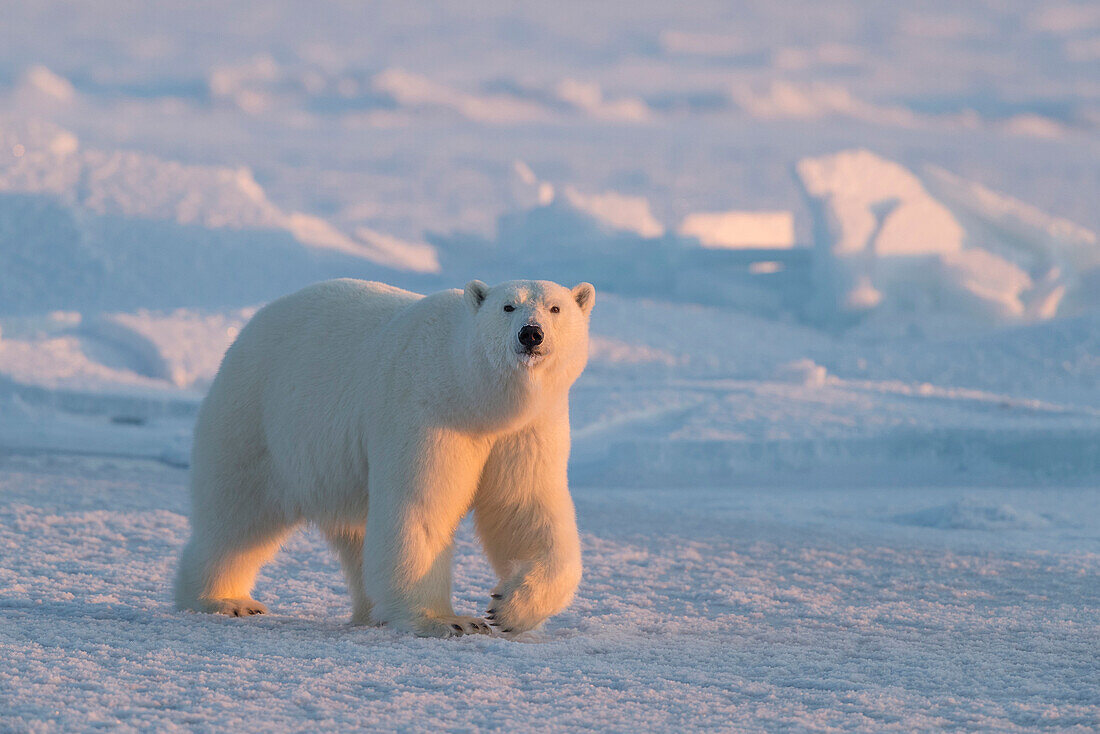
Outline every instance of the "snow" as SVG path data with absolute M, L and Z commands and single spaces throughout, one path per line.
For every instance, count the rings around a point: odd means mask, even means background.
M 650 117 L 650 111 L 644 101 L 636 98 L 626 97 L 610 100 L 605 98 L 603 91 L 597 83 L 580 81 L 572 79 L 565 79 L 557 85 L 555 91 L 558 98 L 596 119 L 615 120 L 641 122 Z
M 703 212 L 693 213 L 684 218 L 678 229 L 679 235 L 697 238 L 702 246 L 714 248 L 769 248 L 786 249 L 794 246 L 794 222 L 792 212 L 752 212 L 728 211 L 724 212 Z
M 482 4 L 477 11 L 417 2 L 363 9 L 344 4 L 83 6 L 44 0 L 4 8 L 12 33 L 0 45 L 0 649 L 0 730 L 278 728 L 642 730 L 1095 730 L 1100 727 L 1096 577 L 1100 569 L 1100 161 L 1095 8 L 1079 3 L 879 5 L 788 1 L 737 6 L 635 2 L 630 13 L 589 3 Z M 274 613 L 245 621 L 175 613 L 167 583 L 186 530 L 186 486 L 193 418 L 225 350 L 258 306 L 313 281 L 342 276 L 381 280 L 423 292 L 521 276 L 596 284 L 590 364 L 573 392 L 571 477 L 585 549 L 586 577 L 573 607 L 520 639 L 420 640 L 347 624 L 348 602 L 336 561 L 313 530 L 296 536 L 261 577 L 257 594 Z M 482 610 L 493 577 L 466 525 L 455 557 L 457 610 Z
M 513 123 L 537 120 L 545 115 L 545 111 L 538 105 L 514 99 L 506 95 L 478 95 L 461 92 L 417 74 L 400 69 L 388 69 L 375 76 L 371 82 L 375 90 L 390 95 L 402 106 L 450 109 L 473 121 L 492 123 Z
M 780 365 L 776 371 L 776 378 L 781 381 L 786 381 L 811 387 L 823 387 L 826 383 L 828 374 L 826 368 L 817 364 L 812 359 L 800 359 Z
M 917 175 L 864 149 L 800 160 L 797 171 L 819 221 L 817 282 L 818 300 L 836 312 L 820 314 L 823 318 L 841 318 L 852 311 L 861 315 L 877 310 L 890 311 L 896 325 L 899 310 L 948 310 L 960 317 L 995 323 L 1017 323 L 1055 317 L 1066 293 L 1087 303 L 1092 296 L 1080 297 L 1079 275 L 1097 266 L 1096 235 L 1074 223 L 1053 218 L 1027 205 L 934 167 L 927 174 L 948 205 L 933 197 Z
M 134 371 L 167 381 L 180 388 L 188 388 L 208 382 L 216 372 L 226 350 L 254 312 L 254 307 L 232 311 L 204 314 L 180 308 L 170 313 L 151 312 L 143 309 L 133 313 L 108 314 L 82 329 L 84 334 L 130 354 Z
M 1099 724 L 1096 700 L 1094 573 L 1100 538 L 1095 492 L 1030 490 L 1014 491 L 1010 508 L 989 504 L 996 491 L 925 490 L 915 493 L 838 490 L 580 490 L 576 494 L 588 566 L 576 604 L 541 630 L 514 641 L 476 637 L 448 641 L 420 640 L 347 625 L 348 604 L 337 562 L 315 533 L 298 536 L 261 576 L 257 593 L 272 606 L 272 615 L 247 621 L 174 613 L 165 601 L 164 579 L 186 534 L 184 472 L 141 462 L 90 458 L 8 457 L 0 470 L 0 547 L 22 549 L 5 559 L 0 704 L 8 728 L 25 729 L 104 727 L 166 730 L 242 726 L 426 730 L 482 728 L 581 730 L 793 728 L 850 729 L 1089 730 Z M 473 611 L 483 606 L 492 575 L 465 527 L 456 554 L 455 596 L 458 609 Z M 942 506 L 967 508 L 960 524 Z
M 38 65 L 30 68 L 26 73 L 22 81 L 22 92 L 30 97 L 36 95 L 62 102 L 70 101 L 75 96 L 75 89 L 70 81 L 58 75 L 45 66 Z
M 371 254 L 367 256 L 372 261 L 398 269 L 424 273 L 438 273 L 441 269 L 435 248 L 426 242 L 411 242 L 364 227 L 358 227 L 354 233 L 362 244 L 369 248 Z
M 746 85 L 735 86 L 731 91 L 732 102 L 752 117 L 766 120 L 786 118 L 801 119 L 813 119 L 836 116 L 876 123 L 909 127 L 917 124 L 913 113 L 906 108 L 878 106 L 855 97 L 848 89 L 836 84 L 823 84 L 801 85 L 783 82 L 773 82 L 761 89 Z M 778 62 L 783 66 L 802 66 L 802 59 L 794 60 L 789 53 Z
M 644 238 L 656 238 L 664 234 L 664 228 L 654 217 L 645 198 L 634 196 L 628 196 L 613 192 L 585 195 L 570 186 L 564 190 L 565 201 L 579 212 L 589 215 L 596 221 L 609 229 L 633 233 Z

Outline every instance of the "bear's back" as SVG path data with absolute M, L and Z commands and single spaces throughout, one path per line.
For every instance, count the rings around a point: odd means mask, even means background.
M 342 279 L 320 282 L 276 300 L 259 310 L 243 329 L 226 354 L 197 418 L 193 459 L 196 470 L 215 460 L 229 446 L 246 447 L 261 454 L 271 449 L 272 459 L 290 485 L 319 480 L 307 468 L 340 465 L 357 458 L 341 454 L 349 448 L 347 434 L 355 429 L 349 407 L 360 400 L 354 393 L 356 377 L 372 369 L 370 357 L 371 337 L 383 332 L 396 315 L 425 298 L 421 295 L 376 282 Z
M 377 330 L 398 312 L 422 299 L 421 295 L 382 283 L 345 278 L 316 283 L 272 302 L 258 312 L 246 328 L 262 328 L 263 323 L 270 321 L 282 335 L 292 336 L 298 333 L 324 331 L 319 336 L 333 337 L 343 335 L 368 334 Z
M 257 311 L 227 351 L 200 412 L 197 429 L 212 422 L 211 430 L 196 431 L 211 434 L 240 429 L 242 424 L 257 427 L 272 420 L 284 419 L 312 401 L 327 403 L 348 389 L 349 364 L 361 363 L 365 344 L 403 310 L 420 301 L 424 296 L 380 283 L 342 279 L 313 284 L 276 300 Z
M 329 358 L 347 357 L 367 336 L 376 333 L 400 311 L 423 298 L 423 296 L 381 283 L 348 279 L 337 279 L 314 284 L 272 302 L 258 311 L 245 327 L 225 357 L 227 364 L 239 352 L 243 356 L 268 362 L 264 370 L 271 370 L 278 363 L 294 362 L 296 357 L 313 361 L 323 355 Z

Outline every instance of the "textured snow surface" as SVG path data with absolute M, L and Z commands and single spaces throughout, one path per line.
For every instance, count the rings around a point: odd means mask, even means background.
M 1099 727 L 1100 241 L 1100 12 L 1089 2 L 889 3 L 751 0 L 747 2 L 517 3 L 163 2 L 140 4 L 0 1 L 0 580 L 0 730 L 322 728 L 642 730 L 1095 730 Z M 226 348 L 258 306 L 331 276 L 373 279 L 424 292 L 520 277 L 596 284 L 590 364 L 573 392 L 571 474 L 586 545 L 588 572 L 576 605 L 524 639 L 419 640 L 346 626 L 347 600 L 335 563 L 314 534 L 299 535 L 260 581 L 273 616 L 236 621 L 172 613 L 167 602 L 170 567 L 185 535 L 185 482 L 194 416 Z M 459 611 L 482 609 L 491 574 L 463 529 L 454 584 Z
M 316 533 L 298 535 L 262 574 L 256 592 L 273 614 L 243 619 L 177 613 L 170 608 L 166 581 L 186 532 L 184 472 L 149 463 L 118 460 L 6 457 L 0 464 L 0 705 L 5 730 L 109 728 L 179 730 L 361 727 L 413 731 L 492 729 L 572 731 L 783 729 L 902 731 L 937 729 L 1090 731 L 1100 726 L 1097 583 L 1100 537 L 1096 493 L 1079 490 L 829 490 L 584 490 L 576 493 L 587 571 L 576 603 L 544 628 L 513 641 L 480 637 L 429 641 L 347 624 L 349 607 L 337 562 Z M 465 527 L 456 553 L 455 598 L 459 613 L 483 611 L 493 578 Z M 945 503 L 987 520 L 961 523 L 936 519 Z

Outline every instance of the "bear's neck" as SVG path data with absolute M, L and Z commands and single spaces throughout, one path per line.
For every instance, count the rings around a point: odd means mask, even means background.
M 456 368 L 464 361 L 464 365 L 452 372 L 455 398 L 449 421 L 457 429 L 465 432 L 485 434 L 504 434 L 519 430 L 538 418 L 547 406 L 555 404 L 558 389 L 548 375 L 521 367 L 493 365 L 484 354 L 468 348 L 465 360 L 456 360 Z

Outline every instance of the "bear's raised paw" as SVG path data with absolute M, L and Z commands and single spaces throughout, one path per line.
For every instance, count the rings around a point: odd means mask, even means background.
M 532 630 L 540 626 L 557 605 L 546 602 L 547 594 L 534 591 L 523 581 L 523 576 L 518 576 L 500 583 L 492 593 L 486 618 L 496 631 L 507 635 L 511 635 Z

